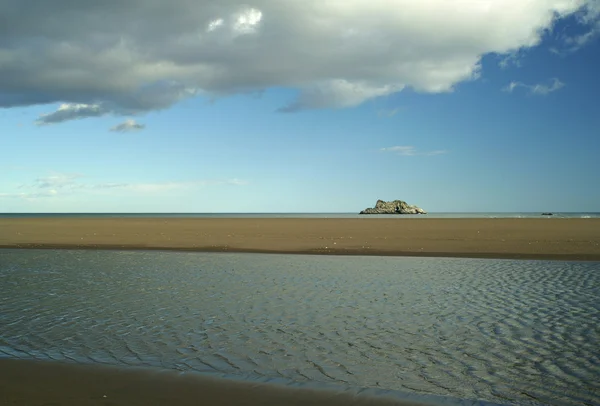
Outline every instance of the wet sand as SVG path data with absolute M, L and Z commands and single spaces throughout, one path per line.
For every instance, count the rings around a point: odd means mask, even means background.
M 0 219 L 0 247 L 9 248 L 151 249 L 196 251 L 365 255 L 423 256 L 529 259 L 582 260 L 600 260 L 600 219 L 470 219 L 380 218 L 366 217 L 357 219 L 279 219 L 257 218 L 219 219 L 177 218 L 67 219 L 47 218 L 25 219 Z
M 326 405 L 371 406 L 415 405 L 424 404 L 410 401 L 402 401 L 384 397 L 369 397 L 350 393 L 289 387 L 255 382 L 234 381 L 190 374 L 179 374 L 169 371 L 156 371 L 137 369 L 129 369 L 91 365 L 82 365 L 20 360 L 0 359 L 0 404 L 7 406 L 86 406 L 90 405 L 113 406 L 139 406 L 234 405 L 261 406 L 278 405 Z

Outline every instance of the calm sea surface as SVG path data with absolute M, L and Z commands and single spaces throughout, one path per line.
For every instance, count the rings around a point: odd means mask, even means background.
M 539 212 L 503 212 L 497 213 L 493 212 L 447 213 L 434 213 L 424 215 L 382 215 L 370 216 L 360 215 L 356 213 L 0 213 L 0 218 L 36 218 L 43 217 L 66 218 L 143 218 L 151 217 L 165 218 L 374 218 L 395 218 L 399 219 L 406 218 L 600 218 L 600 213 L 569 212 L 565 213 L 556 212 L 551 216 L 544 216 Z
M 600 262 L 563 262 L 425 258 L 359 257 L 149 252 L 21 250 L 0 249 L 0 356 L 153 367 L 222 374 L 249 379 L 282 379 L 287 381 L 329 383 L 513 404 L 600 405 Z

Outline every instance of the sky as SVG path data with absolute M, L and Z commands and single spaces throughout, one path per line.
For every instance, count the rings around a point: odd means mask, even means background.
M 432 212 L 524 212 L 549 211 L 600 212 L 600 0 L 221 0 L 140 0 L 70 1 L 0 0 L 0 212 L 197 212 L 357 212 L 381 200 L 401 199 Z

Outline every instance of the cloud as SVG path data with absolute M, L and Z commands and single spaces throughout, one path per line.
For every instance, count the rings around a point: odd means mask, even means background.
M 202 180 L 179 182 L 146 183 L 108 183 L 92 185 L 91 188 L 96 189 L 104 189 L 121 190 L 142 193 L 158 193 L 176 190 L 189 189 L 201 187 L 221 185 L 227 185 L 242 186 L 248 184 L 247 182 L 236 178 L 232 179 L 224 180 Z
M 516 67 L 522 67 L 522 61 L 526 56 L 526 49 L 521 48 L 512 52 L 499 56 L 500 60 L 498 64 L 500 68 L 505 69 L 513 66 Z
M 139 193 L 161 193 L 178 189 L 184 189 L 203 186 L 205 186 L 210 183 L 206 181 L 197 181 L 193 182 L 175 182 L 153 183 L 131 183 L 113 184 L 115 183 L 93 185 L 93 189 L 105 189 L 129 191 Z
M 17 165 L 1 165 L 0 163 L 0 171 L 25 171 L 29 169 L 27 166 Z
M 76 180 L 81 177 L 81 175 L 75 174 L 54 174 L 49 176 L 36 178 L 31 185 L 21 185 L 20 188 L 27 188 L 29 187 L 39 189 L 74 189 L 82 187 Z
M 22 184 L 17 188 L 20 192 L 0 193 L 0 198 L 33 198 L 52 197 L 69 194 L 78 193 L 88 193 L 112 191 L 118 191 L 142 194 L 150 194 L 165 193 L 177 190 L 191 190 L 204 187 L 224 185 L 235 186 L 243 186 L 248 184 L 248 182 L 237 178 L 227 179 L 205 180 L 181 181 L 146 183 L 142 182 L 134 183 L 117 182 L 107 183 L 87 183 L 82 181 L 83 176 L 78 174 L 63 174 L 55 173 L 49 176 L 36 178 L 30 183 Z
M 115 132 L 128 132 L 137 131 L 141 130 L 145 128 L 144 124 L 137 123 L 134 119 L 129 119 L 119 124 L 111 128 L 110 127 L 110 131 Z
M 587 1 L 585 5 L 580 12 L 576 14 L 577 19 L 580 25 L 588 28 L 584 32 L 577 35 L 567 36 L 564 37 L 564 41 L 568 52 L 573 52 L 578 50 L 600 36 L 600 1 L 596 0 L 591 1 Z
M 298 97 L 281 107 L 281 112 L 294 112 L 306 109 L 350 107 L 409 88 L 421 92 L 450 92 L 461 82 L 475 79 L 481 75 L 481 59 L 486 54 L 510 55 L 537 45 L 558 19 L 579 15 L 578 23 L 589 28 L 594 24 L 598 0 L 506 0 L 502 1 L 394 0 L 288 0 L 283 8 L 280 0 L 245 1 L 181 0 L 78 1 L 60 0 L 41 2 L 30 0 L 3 0 L 0 15 L 0 107 L 25 106 L 62 103 L 59 109 L 40 117 L 37 124 L 59 123 L 69 120 L 107 115 L 128 116 L 164 109 L 190 97 L 203 96 L 211 99 L 238 93 L 246 94 L 274 87 L 297 89 Z M 572 41 L 587 42 L 583 38 Z
M 60 105 L 60 107 L 55 112 L 41 115 L 36 121 L 36 125 L 43 125 L 54 124 L 66 121 L 90 117 L 99 117 L 108 114 L 108 110 L 100 105 L 78 104 L 65 103 Z
M 394 146 L 392 147 L 382 148 L 381 151 L 388 152 L 393 152 L 399 155 L 410 156 L 415 155 L 416 151 L 414 147 L 412 146 Z
M 434 150 L 423 154 L 424 155 L 430 156 L 434 156 L 439 155 L 446 154 L 449 152 L 445 150 Z
M 397 155 L 406 156 L 415 156 L 419 155 L 424 156 L 433 156 L 438 155 L 445 154 L 449 151 L 443 150 L 436 150 L 425 152 L 418 152 L 416 148 L 412 146 L 394 146 L 390 147 L 382 148 L 381 151 L 386 152 L 391 152 Z
M 117 189 L 126 188 L 130 185 L 126 183 L 103 183 L 99 184 L 96 184 L 91 187 L 94 189 Z
M 334 107 L 340 108 L 357 106 L 366 100 L 387 95 L 401 91 L 405 85 L 394 85 L 374 86 L 368 83 L 354 83 L 344 79 L 338 79 L 322 83 L 304 91 L 297 100 L 278 110 L 281 112 L 296 112 L 301 110 Z
M 401 107 L 395 107 L 397 108 L 389 109 L 382 109 L 377 111 L 377 115 L 380 117 L 389 117 L 387 118 L 393 117 L 399 113 L 402 109 Z
M 250 183 L 247 181 L 236 178 L 234 178 L 226 181 L 224 182 L 227 184 L 233 185 L 240 186 L 248 185 Z
M 35 199 L 42 198 L 53 197 L 57 196 L 58 192 L 52 189 L 47 191 L 41 192 L 17 193 L 0 193 L 0 199 L 5 198 L 10 199 L 14 198 L 25 199 Z
M 566 85 L 555 77 L 550 85 L 539 84 L 529 85 L 519 82 L 513 81 L 503 89 L 503 91 L 511 93 L 516 89 L 520 87 L 527 89 L 533 94 L 538 95 L 546 95 L 550 93 L 554 92 L 564 87 Z

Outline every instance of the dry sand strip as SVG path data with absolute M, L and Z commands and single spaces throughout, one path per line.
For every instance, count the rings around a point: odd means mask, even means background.
M 62 364 L 63 363 L 5 359 L 0 359 L 0 404 L 4 406 L 149 406 L 196 406 L 200 405 L 271 406 L 317 405 L 340 406 L 392 406 L 425 405 L 422 403 L 381 396 L 369 396 L 342 391 L 320 390 L 269 384 L 250 381 L 236 381 L 190 374 L 179 374 L 173 371 L 155 371 L 132 368 L 127 369 L 94 365 Z
M 366 217 L 357 219 L 263 218 L 121 218 L 104 219 L 96 218 L 19 218 L 0 219 L 0 248 L 19 248 L 151 249 L 220 252 L 241 252 L 364 255 L 425 256 L 530 259 L 581 260 L 600 261 L 600 219 L 513 219 L 509 218 L 489 219 L 375 218 Z

